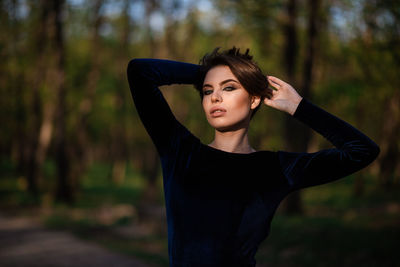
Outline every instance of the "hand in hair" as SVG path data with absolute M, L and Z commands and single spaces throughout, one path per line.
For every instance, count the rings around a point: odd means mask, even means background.
M 264 103 L 269 106 L 279 110 L 284 111 L 292 115 L 294 114 L 302 98 L 292 86 L 276 77 L 272 76 L 267 76 L 269 83 L 275 90 L 272 90 L 272 96 L 270 99 L 266 98 L 264 99 Z

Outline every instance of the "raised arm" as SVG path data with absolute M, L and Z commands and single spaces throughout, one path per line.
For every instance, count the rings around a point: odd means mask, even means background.
M 279 158 L 283 172 L 293 189 L 297 189 L 326 183 L 349 175 L 365 167 L 375 160 L 380 151 L 379 146 L 373 141 L 361 132 L 349 124 L 308 101 L 304 97 L 299 104 L 293 116 L 319 133 L 332 143 L 337 148 L 326 149 L 313 153 L 299 153 L 278 151 Z M 296 138 L 295 132 L 293 138 Z
M 278 151 L 279 161 L 284 175 L 288 181 L 292 190 L 327 183 L 349 175 L 369 165 L 378 155 L 380 150 L 377 144 L 361 132 L 349 124 L 324 110 L 299 95 L 295 89 L 289 84 L 273 76 L 268 76 L 269 83 L 274 87 L 273 96 L 269 99 L 265 98 L 264 103 L 269 106 L 288 113 L 308 126 L 323 136 L 335 146 L 336 148 L 322 150 L 314 153 L 301 153 Z M 294 133 L 292 138 L 296 138 L 296 133 Z
M 196 82 L 199 66 L 194 64 L 168 60 L 158 59 L 137 58 L 130 61 L 127 70 L 129 84 L 133 100 L 140 118 L 161 156 L 165 152 L 177 141 L 173 139 L 176 138 L 186 130 L 176 119 L 158 87 L 162 85 L 181 84 L 193 84 Z

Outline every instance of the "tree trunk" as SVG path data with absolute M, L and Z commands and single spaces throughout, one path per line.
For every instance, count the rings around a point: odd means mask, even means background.
M 26 101 L 24 97 L 28 93 L 26 79 L 27 81 L 26 72 L 18 68 L 19 69 L 10 70 L 0 73 L 0 83 L 4 85 L 11 79 L 11 86 L 6 87 L 11 89 L 13 104 L 16 108 L 15 120 L 16 128 L 16 134 L 12 140 L 11 155 L 12 161 L 16 163 L 17 168 L 16 168 L 18 177 L 23 176 L 27 174 L 27 148 L 29 148 L 28 132 L 28 122 L 27 117 L 29 112 Z M 7 27 L 10 27 L 11 31 L 11 36 L 9 36 L 9 41 L 11 44 L 11 55 L 8 56 L 4 56 L 4 62 L 8 61 L 9 56 L 14 62 L 20 58 L 24 54 L 21 48 L 18 48 L 17 44 L 22 32 L 21 26 L 18 26 L 17 17 L 18 4 L 16 0 L 10 2 L 9 14 L 0 8 L 1 16 L 7 17 Z M 6 101 L 5 97 L 0 103 L 1 106 Z M 0 43 L 7 42 L 1 38 Z M 0 122 L 5 126 L 5 122 Z M 1 7 L 3 1 L 0 1 Z M 35 192 L 29 192 L 33 194 Z
M 113 147 L 112 152 L 114 164 L 113 162 L 112 180 L 116 184 L 120 184 L 124 183 L 126 170 L 128 154 L 127 145 L 126 124 L 127 106 L 126 99 L 129 99 L 128 90 L 118 90 L 116 96 L 118 115 L 121 118 L 115 126 L 112 134 L 113 138 Z M 131 21 L 129 13 L 131 5 L 130 0 L 125 0 L 122 16 L 122 21 L 120 39 L 120 47 L 118 55 L 118 62 L 116 65 L 116 73 L 118 76 L 120 81 L 126 81 L 126 75 L 127 53 L 129 50 L 129 43 L 131 27 Z M 126 83 L 122 83 L 121 88 L 125 87 Z
M 380 182 L 381 186 L 387 190 L 391 189 L 393 186 L 395 180 L 399 181 L 400 177 L 399 171 L 400 151 L 398 142 L 398 138 L 400 135 L 400 112 L 399 108 L 400 104 L 400 94 L 397 90 L 388 100 L 386 105 L 385 114 L 383 122 L 382 135 L 384 137 L 380 143 L 381 152 L 379 159 L 379 172 Z
M 297 84 L 295 76 L 295 71 L 298 52 L 298 43 L 296 29 L 297 7 L 297 0 L 288 0 L 286 7 L 286 14 L 284 23 L 285 41 L 285 46 L 283 58 L 284 58 L 285 70 L 287 75 L 288 83 L 297 89 Z M 298 133 L 299 123 L 290 116 L 285 116 L 285 134 L 286 150 L 291 151 L 296 150 L 299 146 L 296 142 L 298 139 L 293 136 L 293 133 Z M 284 201 L 283 205 L 285 213 L 290 214 L 302 213 L 302 206 L 300 192 L 297 191 L 290 194 Z
M 161 164 L 156 150 L 153 144 L 149 144 L 144 147 L 144 151 L 141 151 L 143 157 L 144 154 L 144 167 L 143 169 L 144 175 L 147 180 L 146 187 L 140 200 L 138 206 L 138 212 L 140 220 L 145 220 L 149 217 L 151 213 L 151 209 L 156 205 L 157 197 L 156 193 L 157 191 L 157 181 L 159 169 Z M 153 0 L 146 2 L 146 18 L 147 37 L 150 49 L 150 57 L 154 57 L 156 58 L 160 56 L 160 50 L 154 37 L 150 25 L 149 16 L 158 9 L 159 5 L 159 0 Z
M 305 98 L 310 99 L 311 93 L 313 73 L 313 69 L 315 58 L 315 52 L 317 43 L 318 31 L 317 25 L 320 2 L 319 0 L 309 0 L 308 5 L 310 8 L 310 13 L 308 19 L 308 25 L 307 34 L 308 38 L 305 57 L 303 65 L 302 85 L 299 89 L 299 94 Z M 290 84 L 296 86 L 295 70 L 295 66 L 297 54 L 297 41 L 295 25 L 296 15 L 296 0 L 290 0 L 287 7 L 288 13 L 288 21 L 286 33 L 287 37 L 286 56 L 286 69 Z M 294 119 L 290 116 L 286 116 L 286 131 L 287 149 L 291 151 L 297 151 L 299 152 L 308 151 L 308 146 L 311 139 L 311 129 L 302 123 Z M 289 196 L 286 201 L 285 211 L 289 214 L 299 214 L 303 213 L 303 209 L 300 191 L 296 191 Z M 297 133 L 294 138 L 293 133 Z
M 72 203 L 74 199 L 72 185 L 71 187 L 70 166 L 70 160 L 67 149 L 66 128 L 66 118 L 67 114 L 66 101 L 65 78 L 65 72 L 64 68 L 65 64 L 65 55 L 62 11 L 64 6 L 64 0 L 60 0 L 58 1 L 51 1 L 51 14 L 52 28 L 51 35 L 53 58 L 52 71 L 49 78 L 56 94 L 56 102 L 55 117 L 56 123 L 54 140 L 55 144 L 57 172 L 58 180 L 56 195 L 56 199 L 63 202 Z
M 79 178 L 85 170 L 88 164 L 88 150 L 87 148 L 89 144 L 88 137 L 88 125 L 87 127 L 88 118 L 92 110 L 99 78 L 100 78 L 101 56 L 99 56 L 101 47 L 101 42 L 99 32 L 99 30 L 102 25 L 104 20 L 100 13 L 104 0 L 97 0 L 94 2 L 89 2 L 93 4 L 90 9 L 92 17 L 91 24 L 91 34 L 90 65 L 91 67 L 87 77 L 85 89 L 85 94 L 79 105 L 79 112 L 75 129 L 76 129 L 76 141 L 74 145 L 74 163 L 71 169 L 71 175 L 73 178 L 73 187 L 77 189 L 78 185 L 78 180 Z
M 42 125 L 48 125 L 47 117 L 42 120 L 42 103 L 40 95 L 40 89 L 44 82 L 46 74 L 45 59 L 46 50 L 48 39 L 48 33 L 47 26 L 49 18 L 50 8 L 50 1 L 41 1 L 39 5 L 35 8 L 40 12 L 37 30 L 35 33 L 34 40 L 35 46 L 34 50 L 37 55 L 35 59 L 35 67 L 32 78 L 31 76 L 32 92 L 32 103 L 30 115 L 30 119 L 32 123 L 28 143 L 28 150 L 26 174 L 28 185 L 28 190 L 32 196 L 36 199 L 38 198 L 38 180 L 49 143 L 45 142 L 44 143 L 43 132 L 46 127 Z

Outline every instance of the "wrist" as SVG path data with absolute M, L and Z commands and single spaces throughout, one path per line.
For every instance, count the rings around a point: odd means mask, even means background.
M 303 98 L 304 97 L 298 96 L 297 98 L 293 100 L 292 104 L 291 104 L 289 113 L 292 117 L 293 116 L 297 109 L 300 103 Z

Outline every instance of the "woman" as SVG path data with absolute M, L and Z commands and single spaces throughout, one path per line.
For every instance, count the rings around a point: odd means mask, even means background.
M 265 76 L 249 54 L 249 49 L 243 54 L 236 47 L 219 53 L 218 48 L 203 57 L 200 65 L 161 59 L 133 59 L 128 65 L 128 79 L 133 99 L 139 115 L 161 158 L 168 229 L 168 247 L 170 266 L 255 266 L 255 254 L 259 245 L 268 235 L 272 218 L 279 204 L 289 193 L 299 189 L 329 182 L 349 175 L 369 165 L 379 155 L 379 147 L 370 139 L 352 126 L 301 97 L 292 86 L 275 77 Z M 329 140 L 336 147 L 312 153 L 299 153 L 280 151 L 256 150 L 250 145 L 247 134 L 250 120 L 262 103 L 279 110 L 286 112 L 307 125 Z M 171 84 L 193 84 L 200 94 L 203 109 L 209 123 L 215 130 L 215 139 L 206 146 L 175 118 L 158 87 Z M 276 89 L 269 89 L 269 83 Z

